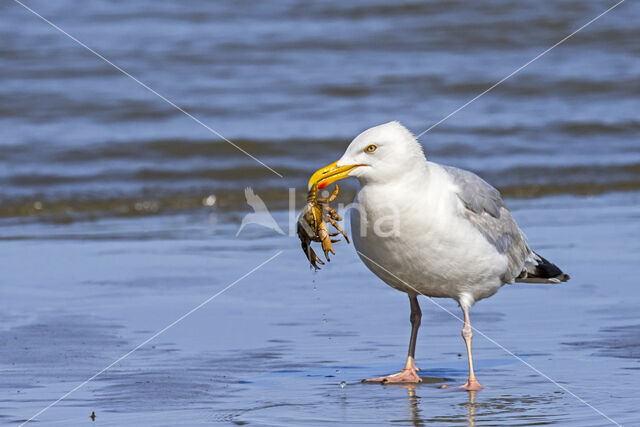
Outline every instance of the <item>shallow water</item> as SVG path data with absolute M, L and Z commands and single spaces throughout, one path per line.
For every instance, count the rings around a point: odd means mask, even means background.
M 300 207 L 309 173 L 337 158 L 358 131 L 397 118 L 417 134 L 611 5 L 600 1 L 527 4 L 514 1 L 394 3 L 214 2 L 48 2 L 37 0 L 27 4 L 284 175 L 281 179 L 10 1 L 0 4 L 0 424 L 15 424 L 30 417 L 230 285 L 234 285 L 39 416 L 43 425 L 189 425 L 223 423 L 268 425 L 373 424 L 426 425 L 607 425 L 611 422 L 576 396 L 622 425 L 640 425 L 638 389 L 640 366 L 637 272 L 640 255 L 640 187 L 638 22 L 640 6 L 629 1 L 421 138 L 430 159 L 474 170 L 501 189 L 532 246 L 573 276 L 561 286 L 510 285 L 472 310 L 473 326 L 559 384 L 555 384 L 477 333 L 473 341 L 478 375 L 486 389 L 474 394 L 438 387 L 463 383 L 467 370 L 459 321 L 422 297 L 423 319 L 416 356 L 426 382 L 416 387 L 361 384 L 360 379 L 401 369 L 409 335 L 408 304 L 404 295 L 384 285 L 363 267 L 351 246 L 337 244 L 335 259 L 320 272 L 310 272 L 296 239 L 251 224 L 236 238 L 239 223 L 248 211 L 243 189 L 250 185 L 272 210 L 284 232 L 290 232 L 289 187 L 297 188 L 295 209 Z M 346 181 L 338 201 L 349 203 L 356 186 Z M 457 316 L 454 301 L 435 300 Z M 264 267 L 235 282 L 274 255 Z
M 361 384 L 361 378 L 392 372 L 402 366 L 409 334 L 407 298 L 374 278 L 358 260 L 352 247 L 338 243 L 336 258 L 321 272 L 311 273 L 294 237 L 281 236 L 253 226 L 234 237 L 237 226 L 225 213 L 204 209 L 189 215 L 131 219 L 107 219 L 91 223 L 5 227 L 12 237 L 0 243 L 0 257 L 4 260 L 0 358 L 3 372 L 0 413 L 9 424 L 29 417 L 281 250 L 282 254 L 38 417 L 43 423 L 65 425 L 87 423 L 93 410 L 100 425 L 165 425 L 228 422 L 264 425 L 319 424 L 323 423 L 424 425 L 428 423 L 462 425 L 608 425 L 605 418 L 477 333 L 474 342 L 478 376 L 487 388 L 475 394 L 437 387 L 462 383 L 467 372 L 459 321 L 426 299 L 421 299 L 424 316 L 417 349 L 417 361 L 423 376 L 433 379 L 416 387 Z M 635 272 L 640 251 L 639 193 L 621 193 L 589 198 L 559 197 L 509 202 L 533 246 L 573 275 L 571 281 L 560 286 L 522 284 L 504 287 L 495 297 L 477 304 L 471 314 L 475 327 L 619 423 L 630 426 L 639 422 L 637 388 L 640 363 Z M 446 310 L 459 314 L 453 301 L 437 300 Z M 284 228 L 286 211 L 276 215 Z M 210 224 L 213 216 L 218 224 L 214 235 Z

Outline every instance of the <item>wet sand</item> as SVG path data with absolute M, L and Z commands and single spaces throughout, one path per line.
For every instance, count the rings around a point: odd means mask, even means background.
M 15 424 L 29 417 L 282 249 L 282 254 L 37 418 L 44 425 L 196 425 L 216 422 L 263 425 L 374 424 L 424 425 L 608 425 L 606 419 L 478 334 L 473 337 L 477 372 L 486 389 L 473 394 L 439 386 L 463 384 L 467 370 L 459 321 L 421 297 L 424 316 L 417 349 L 417 362 L 428 381 L 415 387 L 361 384 L 361 378 L 389 373 L 402 367 L 409 331 L 407 298 L 376 279 L 358 260 L 352 246 L 337 244 L 335 260 L 318 274 L 310 271 L 294 237 L 284 237 L 251 225 L 236 239 L 237 217 L 208 208 L 187 214 L 54 225 L 5 226 L 0 252 L 3 261 L 0 342 L 0 423 Z M 639 424 L 637 386 L 640 375 L 637 270 L 640 253 L 640 193 L 623 193 L 584 198 L 570 196 L 507 201 L 533 246 L 572 275 L 572 281 L 559 286 L 522 284 L 504 287 L 496 296 L 478 303 L 471 312 L 474 326 L 619 423 L 627 425 Z M 438 300 L 445 307 L 458 315 L 454 301 Z M 282 210 L 276 217 L 284 227 L 288 215 Z

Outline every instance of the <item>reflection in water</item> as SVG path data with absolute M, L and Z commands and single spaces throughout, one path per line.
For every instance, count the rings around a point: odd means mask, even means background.
M 399 386 L 407 390 L 408 398 L 408 406 L 409 418 L 412 422 L 414 426 L 424 426 L 426 421 L 420 416 L 421 411 L 420 406 L 420 396 L 416 395 L 417 384 L 401 384 Z M 467 408 L 466 418 L 468 427 L 475 427 L 476 423 L 476 406 L 475 399 L 477 391 L 468 391 L 467 394 L 468 398 L 467 402 L 461 404 Z
M 478 391 L 471 390 L 473 391 L 468 391 L 469 399 L 467 404 L 466 405 L 468 409 L 467 419 L 468 421 L 468 426 L 471 427 L 475 427 L 475 407 L 476 409 L 475 400 L 475 396 L 477 392 Z
M 419 404 L 420 396 L 416 396 L 416 384 L 404 384 L 401 386 L 407 390 L 408 395 L 409 407 L 408 405 L 410 421 L 412 420 L 414 426 L 424 426 L 424 421 L 420 417 L 420 409 Z

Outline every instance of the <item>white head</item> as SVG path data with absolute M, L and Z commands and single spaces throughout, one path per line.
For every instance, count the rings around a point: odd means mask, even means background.
M 340 159 L 313 174 L 309 182 L 309 188 L 316 182 L 321 189 L 338 180 L 350 176 L 358 178 L 362 183 L 387 182 L 400 178 L 407 172 L 423 166 L 426 160 L 422 147 L 408 129 L 396 121 L 395 121 L 370 128 L 358 135 L 350 144 Z

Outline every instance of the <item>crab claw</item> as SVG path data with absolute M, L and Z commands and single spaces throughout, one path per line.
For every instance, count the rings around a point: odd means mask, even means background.
M 315 252 L 308 243 L 301 242 L 302 249 L 311 265 L 315 270 L 320 270 L 318 263 L 324 266 L 324 262 L 319 258 Z
M 322 241 L 322 248 L 324 252 L 326 260 L 330 262 L 329 256 L 329 252 L 331 252 L 334 256 L 335 254 L 335 253 L 331 245 L 331 240 L 328 238 Z
M 320 270 L 320 267 L 316 264 L 318 263 L 322 265 L 326 264 L 316 255 L 315 251 L 311 248 L 309 248 L 311 256 L 309 259 L 311 263 L 315 270 Z

